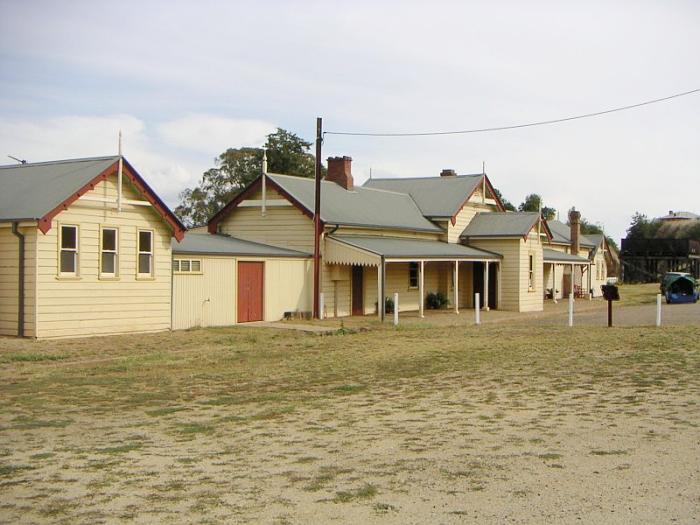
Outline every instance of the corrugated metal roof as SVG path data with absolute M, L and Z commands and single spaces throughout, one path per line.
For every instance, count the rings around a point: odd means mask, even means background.
M 389 190 L 409 194 L 417 204 L 423 214 L 428 217 L 452 217 L 458 212 L 466 199 L 476 189 L 483 177 L 482 173 L 477 175 L 466 175 L 439 177 L 372 179 L 366 181 L 363 187 Z
M 82 187 L 119 159 L 117 156 L 102 157 L 0 166 L 0 221 L 18 220 L 22 219 L 33 220 L 39 219 L 55 208 L 77 190 Z
M 558 220 L 548 220 L 547 223 L 552 233 L 552 243 L 571 245 L 571 235 L 570 226 Z M 583 234 L 579 238 L 580 242 L 580 245 L 589 248 L 594 248 L 596 243 Z
M 172 241 L 172 250 L 174 254 L 192 254 L 227 255 L 248 256 L 309 258 L 310 254 L 245 240 L 220 234 L 186 233 L 184 239 L 179 243 Z
M 407 194 L 361 187 L 356 187 L 350 192 L 332 181 L 321 181 L 321 219 L 328 224 L 334 224 L 403 229 L 419 231 L 442 232 L 442 229 L 424 217 L 413 199 Z M 268 173 L 268 177 L 280 186 L 313 214 L 315 188 L 313 179 Z
M 537 212 L 486 212 L 476 214 L 475 216 L 462 233 L 461 237 L 465 238 L 492 237 L 522 237 L 526 236 L 537 222 L 539 216 Z
M 501 258 L 500 254 L 490 252 L 459 244 L 419 239 L 402 238 L 375 236 L 339 236 L 333 235 L 331 238 L 373 253 L 387 257 L 404 258 L 444 258 L 475 259 L 479 260 L 486 259 L 491 260 Z
M 544 262 L 556 262 L 588 264 L 590 260 L 586 259 L 586 258 L 549 249 L 543 249 L 543 254 Z

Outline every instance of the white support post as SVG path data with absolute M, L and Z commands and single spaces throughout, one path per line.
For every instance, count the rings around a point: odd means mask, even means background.
M 382 309 L 384 306 L 383 294 L 382 285 L 382 270 L 381 265 L 377 265 L 377 314 L 380 321 L 384 320 L 383 319 L 382 313 Z
M 475 293 L 474 303 L 475 315 L 475 323 L 476 325 L 480 325 L 480 295 L 479 293 Z
M 419 316 L 424 319 L 424 303 L 425 299 L 424 294 L 424 262 L 422 259 L 419 264 Z
M 662 296 L 661 294 L 657 294 L 656 301 L 656 326 L 659 327 L 661 326 L 661 312 Z
M 484 298 L 483 302 L 485 311 L 489 311 L 489 263 L 487 260 L 484 264 Z
M 319 317 L 320 319 L 324 319 L 325 317 L 324 313 L 325 309 L 325 297 L 323 292 L 322 291 L 319 295 Z
M 573 302 L 574 293 L 575 277 L 575 268 L 574 263 L 570 265 L 571 270 L 570 289 L 570 297 Z
M 454 264 L 454 308 L 455 314 L 459 314 L 459 284 L 458 286 L 459 278 L 459 261 L 455 259 Z
M 569 297 L 568 306 L 568 325 L 569 327 L 573 327 L 574 302 L 573 294 L 572 293 Z
M 557 289 L 556 270 L 556 264 L 552 262 L 552 287 L 553 303 L 557 305 L 557 300 L 556 296 L 557 292 L 556 287 Z
M 590 263 L 588 266 L 588 290 L 587 294 L 589 302 L 591 299 L 592 301 L 592 291 L 591 293 L 592 285 L 592 267 Z
M 399 295 L 398 293 L 394 293 L 394 301 L 393 318 L 393 322 L 394 326 L 398 326 L 399 322 Z

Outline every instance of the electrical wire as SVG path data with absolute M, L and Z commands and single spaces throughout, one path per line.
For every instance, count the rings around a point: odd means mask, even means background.
M 468 134 L 509 130 L 553 124 L 565 122 L 580 119 L 593 117 L 636 108 L 669 100 L 693 94 L 700 92 L 700 88 L 675 94 L 661 98 L 650 100 L 639 103 L 600 111 L 596 112 L 561 118 L 514 125 L 453 131 L 418 132 L 402 133 L 368 132 L 348 132 L 326 131 L 322 133 L 325 135 L 363 136 L 372 137 L 411 137 Z

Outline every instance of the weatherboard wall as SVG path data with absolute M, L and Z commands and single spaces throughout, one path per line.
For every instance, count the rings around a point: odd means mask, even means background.
M 10 224 L 3 224 L 0 228 L 0 335 L 18 336 L 19 282 L 19 239 L 12 233 Z M 20 226 L 19 230 L 25 237 L 25 277 L 24 336 L 35 337 L 36 301 L 36 252 L 38 231 L 35 225 Z
M 171 231 L 158 214 L 149 206 L 124 205 L 121 212 L 117 212 L 115 204 L 89 201 L 89 197 L 117 199 L 116 175 L 102 182 L 55 217 L 47 234 L 38 236 L 38 299 L 39 337 L 66 337 L 166 330 L 171 325 Z M 58 272 L 59 234 L 62 224 L 79 226 L 78 276 L 72 277 L 60 277 Z M 118 228 L 118 275 L 113 278 L 100 278 L 99 273 L 100 245 L 100 226 Z M 141 278 L 137 276 L 137 236 L 140 229 L 153 231 L 153 273 L 151 277 Z M 123 199 L 143 200 L 140 195 L 124 179 Z

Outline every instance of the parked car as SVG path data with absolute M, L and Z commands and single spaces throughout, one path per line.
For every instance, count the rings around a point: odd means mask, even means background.
M 698 283 L 694 277 L 690 273 L 676 272 L 669 272 L 664 275 L 660 286 L 661 292 L 665 297 L 668 304 L 673 303 L 697 303 L 699 296 Z

